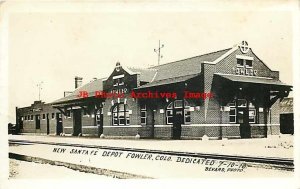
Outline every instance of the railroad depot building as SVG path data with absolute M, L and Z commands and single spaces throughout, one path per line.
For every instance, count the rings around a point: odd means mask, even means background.
M 193 139 L 200 139 L 204 136 L 214 139 L 231 138 L 245 138 L 266 137 L 270 135 L 280 134 L 280 100 L 287 96 L 293 87 L 282 83 L 279 79 L 279 71 L 272 71 L 252 50 L 244 40 L 242 43 L 231 48 L 148 68 L 129 68 L 122 64 L 117 63 L 110 76 L 103 79 L 96 79 L 82 86 L 78 86 L 82 79 L 76 76 L 75 81 L 76 89 L 70 94 L 49 104 L 42 104 L 42 111 L 32 111 L 37 108 L 33 106 L 17 110 L 17 121 L 21 128 L 21 132 L 25 132 L 73 135 L 115 137 L 134 137 L 138 134 L 142 138 Z M 40 127 L 36 126 L 40 118 Z

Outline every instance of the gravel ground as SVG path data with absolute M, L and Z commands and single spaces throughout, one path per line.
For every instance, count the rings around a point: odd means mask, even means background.
M 74 179 L 78 178 L 83 179 L 81 178 L 96 179 L 103 179 L 112 178 L 106 176 L 88 173 L 81 172 L 66 168 L 66 167 L 57 166 L 53 166 L 48 164 L 42 164 L 31 162 L 22 161 L 11 159 L 9 161 L 9 178 L 14 179 L 48 179 L 52 178 L 57 179 Z

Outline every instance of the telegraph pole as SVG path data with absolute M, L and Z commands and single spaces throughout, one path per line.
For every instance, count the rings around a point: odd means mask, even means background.
M 158 66 L 160 63 L 160 59 L 164 57 L 161 55 L 161 50 L 164 46 L 164 44 L 162 44 L 161 46 L 160 41 L 159 39 L 159 44 L 158 49 L 154 49 L 154 53 L 155 51 L 158 55 Z
M 41 100 L 40 96 L 41 98 L 41 93 L 43 81 L 41 81 L 41 82 L 37 84 L 37 85 L 39 92 L 39 102 Z

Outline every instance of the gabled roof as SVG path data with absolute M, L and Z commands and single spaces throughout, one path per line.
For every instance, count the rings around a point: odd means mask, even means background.
M 218 73 L 213 74 L 216 75 L 220 76 L 225 79 L 235 82 L 248 83 L 254 83 L 258 84 L 271 85 L 283 86 L 292 87 L 288 85 L 287 85 L 279 80 L 271 78 L 263 77 L 248 76 L 240 75 L 234 75 Z
M 89 95 L 89 97 L 91 97 L 95 95 L 95 91 L 102 91 L 103 89 L 103 84 L 102 79 L 96 79 L 80 87 L 79 87 L 75 90 L 69 95 L 65 97 L 59 99 L 51 103 L 52 104 L 57 104 L 68 101 L 74 100 L 81 99 L 81 97 L 78 97 L 79 93 L 79 91 L 87 91 Z
M 193 78 L 199 75 L 200 74 L 190 74 L 192 75 L 181 76 L 173 78 L 164 79 L 162 80 L 158 80 L 148 83 L 137 88 L 138 89 L 148 88 L 150 87 L 157 86 L 166 85 L 170 84 L 183 82 Z
M 157 70 L 155 69 L 139 68 L 128 67 L 128 69 L 135 73 L 140 74 L 140 81 L 147 82 L 151 82 L 156 74 Z
M 232 49 L 233 48 L 229 48 L 227 49 L 226 49 L 210 53 L 181 60 L 156 66 L 151 67 L 151 69 L 156 69 L 157 73 L 153 81 L 156 81 L 171 78 L 184 76 L 194 74 L 199 74 L 201 71 L 201 63 L 206 62 L 212 62 Z

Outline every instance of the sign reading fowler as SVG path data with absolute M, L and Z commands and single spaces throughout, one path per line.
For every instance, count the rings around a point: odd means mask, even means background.
M 203 171 L 224 172 L 244 172 L 248 165 L 244 162 L 240 162 L 224 160 L 219 160 L 203 158 L 193 157 L 189 157 L 174 155 L 169 155 L 153 153 L 141 152 L 122 151 L 118 150 L 104 150 L 100 149 L 78 148 L 69 148 L 55 147 L 52 149 L 52 153 L 67 154 L 78 156 L 83 156 L 90 157 L 90 156 L 102 158 L 110 158 L 131 159 L 149 161 L 153 162 L 158 161 L 164 163 L 173 163 L 188 164 L 192 164 L 196 166 L 199 166 L 205 170 Z

